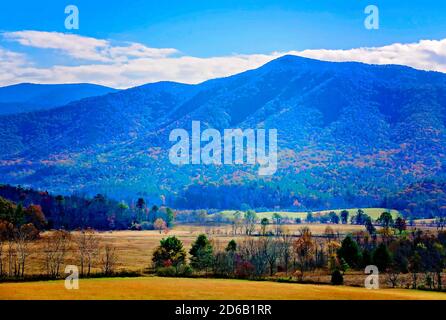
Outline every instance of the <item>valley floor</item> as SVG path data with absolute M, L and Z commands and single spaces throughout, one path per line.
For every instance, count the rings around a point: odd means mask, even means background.
M 387 289 L 369 290 L 365 288 L 338 286 L 280 283 L 264 281 L 259 282 L 255 281 L 219 279 L 164 278 L 159 277 L 141 277 L 137 278 L 116 278 L 80 279 L 78 290 L 66 290 L 63 280 L 54 281 L 15 283 L 6 283 L 0 284 L 0 300 L 12 299 L 21 300 L 53 300 L 57 299 L 74 300 L 103 299 L 126 299 L 171 300 L 195 300 L 204 299 L 217 300 L 221 299 L 236 300 L 246 299 L 251 300 L 373 300 L 446 300 L 446 293 L 430 292 L 417 290 L 395 289 Z

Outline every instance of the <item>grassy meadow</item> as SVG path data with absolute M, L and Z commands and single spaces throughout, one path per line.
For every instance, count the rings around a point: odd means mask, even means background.
M 300 217 L 303 221 L 307 216 L 308 212 L 301 212 L 279 211 L 269 211 L 267 212 L 257 212 L 257 217 L 260 219 L 265 218 L 272 219 L 274 214 L 276 213 L 280 215 L 284 218 L 287 218 L 293 220 Z M 382 212 L 387 211 L 391 213 L 394 219 L 400 214 L 397 210 L 391 210 L 383 208 L 362 208 L 362 210 L 374 220 L 378 219 Z M 331 212 L 335 212 L 339 217 L 341 210 L 348 210 L 350 214 L 350 217 L 356 214 L 358 208 L 351 208 L 347 209 L 327 210 L 320 211 L 316 211 L 312 212 L 315 217 L 327 215 Z M 237 211 L 235 210 L 226 210 L 220 212 L 223 216 L 231 219 Z
M 166 233 L 154 230 L 144 231 L 121 231 L 99 232 L 97 234 L 102 244 L 111 243 L 115 249 L 118 257 L 117 270 L 125 270 L 142 272 L 151 265 L 152 253 L 162 238 L 174 235 L 183 242 L 185 248 L 188 251 L 192 243 L 196 239 L 198 235 L 204 233 L 209 235 L 216 247 L 220 246 L 225 247 L 229 241 L 233 239 L 238 240 L 245 238 L 242 234 L 233 235 L 231 229 L 231 225 L 209 226 L 185 225 L 177 225 Z M 36 241 L 32 244 L 32 252 L 28 259 L 26 270 L 28 274 L 40 274 L 44 269 L 44 264 L 43 255 L 37 253 L 42 252 L 46 237 L 51 233 L 49 232 L 43 232 L 40 240 Z M 296 235 L 302 227 L 309 227 L 314 235 L 322 235 L 328 225 L 322 224 L 291 224 L 282 226 L 283 230 Z M 330 225 L 334 231 L 344 234 L 357 231 L 364 230 L 364 227 L 359 225 L 343 225 Z M 78 264 L 75 248 L 71 248 L 67 256 L 67 264 Z M 99 269 L 93 268 L 93 271 L 99 271 Z M 274 226 L 268 226 L 271 230 Z
M 282 299 L 293 300 L 424 300 L 446 300 L 446 294 L 442 293 L 416 290 L 392 289 L 369 290 L 364 288 L 339 286 L 279 283 L 275 282 L 219 279 L 164 278 L 156 277 L 141 277 L 139 278 L 118 278 L 80 279 L 78 290 L 66 290 L 63 281 L 28 282 L 24 283 L 6 283 L 0 284 L 0 299 L 37 299 L 42 300 L 65 299 L 73 300 L 96 299 L 138 299 L 161 300 L 190 300 L 209 299 L 216 300 L 220 299 L 237 300 L 246 299 L 251 300 L 278 300 Z
M 101 245 L 112 244 L 116 251 L 117 258 L 116 271 L 135 271 L 143 276 L 132 278 L 115 278 L 80 279 L 80 290 L 66 290 L 62 280 L 46 281 L 0 283 L 0 300 L 7 299 L 263 299 L 267 300 L 276 299 L 386 299 L 446 299 L 446 293 L 404 289 L 388 289 L 385 277 L 380 277 L 380 290 L 368 290 L 363 288 L 364 274 L 358 271 L 348 271 L 344 276 L 344 286 L 323 285 L 322 283 L 330 283 L 330 275 L 325 272 L 317 270 L 307 274 L 307 279 L 321 285 L 311 284 L 281 283 L 273 281 L 259 281 L 193 278 L 162 278 L 148 275 L 147 270 L 151 266 L 152 254 L 162 238 L 175 235 L 183 243 L 187 252 L 199 234 L 206 233 L 216 248 L 224 249 L 230 240 L 241 241 L 247 237 L 240 231 L 234 235 L 232 226 L 228 224 L 210 226 L 179 224 L 170 230 L 161 232 L 155 230 L 145 231 L 113 231 L 96 233 Z M 335 233 L 344 234 L 365 230 L 365 226 L 346 224 L 304 224 L 283 224 L 281 229 L 290 234 L 298 235 L 303 227 L 308 227 L 314 236 L 323 235 L 328 225 Z M 45 262 L 43 256 L 45 241 L 52 231 L 41 233 L 41 239 L 33 242 L 30 255 L 27 259 L 26 271 L 27 275 L 39 275 L 45 271 Z M 73 243 L 66 256 L 65 265 L 71 264 L 78 265 L 80 261 Z M 385 209 L 373 208 L 363 210 L 375 220 Z M 294 218 L 300 215 L 305 219 L 306 213 L 286 212 L 277 212 L 284 216 L 292 214 Z M 258 218 L 272 217 L 273 212 L 260 212 Z M 224 215 L 231 215 L 236 211 L 225 211 Z M 101 272 L 96 265 L 91 272 Z M 411 279 L 402 279 L 404 283 L 409 283 Z M 329 210 L 317 214 L 329 214 Z M 255 229 L 259 231 L 261 226 L 257 224 Z M 268 229 L 273 230 L 274 226 L 269 224 Z M 286 276 L 278 272 L 277 277 Z M 351 216 L 355 209 L 349 209 Z M 340 210 L 334 210 L 338 215 Z M 411 276 L 406 274 L 402 278 Z M 393 210 L 394 215 L 399 214 Z

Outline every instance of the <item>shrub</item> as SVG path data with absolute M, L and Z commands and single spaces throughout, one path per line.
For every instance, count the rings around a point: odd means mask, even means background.
M 179 276 L 188 277 L 192 276 L 193 272 L 193 270 L 191 266 L 187 265 L 182 265 L 179 267 L 178 274 Z
M 241 261 L 237 263 L 236 268 L 236 276 L 239 278 L 247 278 L 253 275 L 254 271 L 255 268 L 254 268 L 253 264 L 248 261 Z
M 342 273 L 338 270 L 335 270 L 332 274 L 331 279 L 331 283 L 334 285 L 342 285 L 344 281 Z
M 156 273 L 158 276 L 165 277 L 175 277 L 177 273 L 176 268 L 172 266 L 167 266 L 169 267 L 161 267 L 156 269 Z
M 165 277 L 177 277 L 179 276 L 184 277 L 188 277 L 192 276 L 193 271 L 191 267 L 188 265 L 181 265 L 176 268 L 173 266 L 160 267 L 156 269 L 156 273 L 158 276 Z
M 296 282 L 292 279 L 291 275 L 290 277 L 283 277 L 277 278 L 277 280 L 275 281 L 282 283 L 292 283 Z

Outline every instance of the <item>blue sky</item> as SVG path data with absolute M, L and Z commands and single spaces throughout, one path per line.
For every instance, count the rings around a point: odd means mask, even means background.
M 281 51 L 311 49 L 347 49 L 362 46 L 379 46 L 396 42 L 412 42 L 423 39 L 441 39 L 446 37 L 446 1 L 394 0 L 375 1 L 371 0 L 294 0 L 270 1 L 260 0 L 214 1 L 187 0 L 173 1 L 94 1 L 88 0 L 52 1 L 45 0 L 33 1 L 18 1 L 3 2 L 0 12 L 0 29 L 9 31 L 24 30 L 39 30 L 64 32 L 65 6 L 69 4 L 76 4 L 80 11 L 80 34 L 100 38 L 111 38 L 138 42 L 155 47 L 176 47 L 184 53 L 202 57 L 235 53 L 265 53 L 273 51 Z M 380 10 L 380 29 L 371 31 L 363 28 L 364 8 L 369 4 L 376 4 Z
M 0 30 L 3 35 L 0 40 L 0 66 L 16 64 L 21 70 L 12 72 L 14 77 L 0 78 L 1 85 L 28 80 L 35 82 L 69 82 L 84 81 L 124 87 L 140 84 L 146 81 L 171 80 L 195 83 L 212 77 L 227 75 L 223 72 L 217 72 L 228 60 L 215 61 L 215 57 L 230 57 L 236 55 L 252 55 L 251 61 L 233 61 L 238 67 L 230 68 L 229 73 L 257 66 L 275 57 L 274 52 L 298 54 L 305 50 L 345 50 L 368 47 L 383 47 L 397 43 L 415 44 L 422 40 L 440 41 L 446 38 L 446 1 L 412 0 L 320 0 L 266 1 L 262 0 L 214 1 L 183 0 L 179 1 L 111 1 L 71 0 L 66 2 L 58 0 L 20 1 L 2 2 L 0 13 Z M 93 59 L 90 55 L 72 54 L 72 48 L 66 48 L 61 44 L 45 46 L 43 39 L 59 34 L 67 34 L 81 38 L 108 41 L 106 45 L 100 44 L 107 52 L 118 45 L 121 70 L 116 69 L 117 54 L 108 55 L 108 59 Z M 145 69 L 145 75 L 135 74 L 136 64 L 146 66 L 154 57 L 149 54 L 128 57 L 126 66 L 121 48 L 131 43 L 148 48 L 167 48 L 176 50 L 157 58 L 170 58 L 172 71 L 166 75 L 160 70 Z M 365 18 L 364 9 L 369 4 L 376 5 L 380 11 L 380 29 L 367 31 L 363 24 Z M 68 31 L 64 26 L 65 17 L 64 8 L 70 4 L 76 5 L 80 12 L 80 29 Z M 428 68 L 432 61 L 419 63 L 396 59 L 396 54 L 391 62 L 410 65 L 420 68 Z M 342 54 L 342 59 L 330 53 L 330 60 L 359 60 L 359 52 L 355 56 Z M 199 74 L 187 76 L 188 69 L 201 67 L 197 59 L 207 65 Z M 34 39 L 30 45 L 29 34 L 13 34 L 24 31 L 43 32 L 39 35 L 33 32 Z M 77 74 L 65 77 L 61 75 L 69 66 Z M 311 57 L 329 59 L 318 51 L 307 55 Z M 375 56 L 363 62 L 386 63 Z M 114 65 L 112 76 L 107 80 L 107 67 Z M 439 48 L 443 48 L 443 43 L 434 43 L 436 55 Z M 437 65 L 440 60 L 436 58 L 434 70 L 444 71 Z M 186 65 L 177 58 L 190 58 Z M 66 43 L 58 35 L 58 43 Z M 418 51 L 426 49 L 423 44 Z M 72 37 L 68 39 L 81 43 Z

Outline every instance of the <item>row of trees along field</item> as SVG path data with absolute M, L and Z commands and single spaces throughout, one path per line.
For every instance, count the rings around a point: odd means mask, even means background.
M 284 281 L 306 281 L 308 276 L 318 269 L 330 275 L 332 284 L 342 284 L 344 275 L 347 271 L 362 270 L 369 265 L 376 265 L 391 287 L 403 286 L 399 278 L 403 275 L 410 275 L 411 283 L 404 286 L 415 288 L 443 289 L 442 274 L 446 261 L 446 232 L 431 233 L 420 231 L 395 233 L 389 228 L 378 237 L 372 237 L 368 232 L 363 231 L 348 235 L 342 239 L 328 226 L 323 237 L 314 237 L 309 228 L 303 227 L 297 237 L 283 232 L 280 236 L 246 237 L 238 241 L 233 240 L 225 244 L 210 239 L 204 234 L 198 236 L 189 251 L 189 259 L 182 242 L 174 236 L 163 238 L 153 254 L 153 266 L 157 274 L 163 276 L 191 276 L 195 275 L 220 277 L 258 279 L 274 279 Z
M 4 227 L 0 231 L 0 279 L 24 279 L 28 276 L 32 278 L 37 278 L 56 279 L 64 276 L 65 268 L 68 263 L 67 259 L 69 258 L 71 263 L 75 263 L 79 268 L 79 273 L 81 277 L 89 277 L 93 275 L 93 269 L 96 270 L 94 276 L 104 275 L 109 276 L 114 274 L 118 259 L 115 248 L 111 243 L 103 243 L 94 230 L 88 229 L 70 233 L 64 230 L 56 230 L 44 236 L 42 246 L 38 251 L 34 246 L 37 234 L 35 234 L 33 230 L 30 234 L 30 229 L 26 224 L 18 228 L 8 229 L 6 235 Z M 39 266 L 39 273 L 27 274 L 28 262 L 28 257 L 32 254 L 35 256 L 36 260 L 41 262 Z
M 64 271 L 60 269 L 66 265 L 66 256 L 77 257 L 76 265 L 80 266 L 80 276 L 90 276 L 92 268 L 99 269 L 104 274 L 109 275 L 113 273 L 117 258 L 113 246 L 108 243 L 100 243 L 100 238 L 96 235 L 95 231 L 88 226 L 75 232 L 71 232 L 61 229 L 54 229 L 41 239 L 41 232 L 49 228 L 49 223 L 40 205 L 30 204 L 26 207 L 21 203 L 17 204 L 0 197 L 0 278 L 25 278 L 28 258 L 31 254 L 39 255 L 38 260 L 42 261 L 40 275 L 50 278 L 59 278 Z M 150 228 L 155 228 L 160 231 L 165 230 L 173 223 L 173 212 L 168 208 L 152 208 L 154 223 Z M 37 240 L 44 240 L 43 250 L 35 251 L 34 245 Z M 135 220 L 127 228 L 141 229 L 145 221 L 140 224 Z M 136 207 L 136 211 L 145 212 L 144 207 L 141 200 Z M 165 217 L 167 223 L 160 217 Z
M 255 234 L 260 235 L 279 235 L 286 229 L 286 225 L 293 224 L 301 224 L 304 222 L 308 224 L 314 223 L 319 224 L 330 224 L 334 225 L 341 224 L 364 225 L 371 235 L 375 235 L 379 226 L 384 227 L 392 227 L 401 232 L 406 230 L 408 226 L 415 226 L 413 221 L 407 223 L 405 219 L 401 217 L 394 218 L 390 212 L 385 210 L 375 221 L 360 208 L 355 213 L 351 214 L 349 210 L 343 210 L 338 214 L 333 211 L 326 214 L 314 214 L 309 211 L 305 219 L 299 217 L 295 218 L 290 218 L 287 216 L 276 212 L 271 215 L 271 218 L 259 218 L 254 210 L 248 210 L 244 212 L 238 211 L 234 212 L 231 217 L 226 216 L 221 212 L 217 212 L 213 214 L 209 215 L 206 210 L 194 210 L 178 211 L 176 215 L 176 221 L 180 223 L 197 223 L 203 226 L 208 226 L 210 230 L 212 225 L 231 224 L 232 235 L 251 235 Z M 442 218 L 438 218 L 431 224 L 439 229 L 443 229 L 446 221 Z M 260 224 L 260 230 L 255 227 Z
M 45 192 L 6 185 L 0 185 L 0 196 L 18 206 L 39 208 L 45 217 L 46 224 L 42 228 L 72 230 L 90 228 L 97 230 L 149 230 L 153 229 L 162 230 L 172 227 L 175 221 L 182 223 L 194 223 L 203 224 L 222 223 L 233 224 L 235 228 L 240 228 L 242 224 L 260 220 L 255 215 L 254 210 L 237 211 L 231 219 L 217 210 L 178 210 L 174 211 L 166 206 L 149 205 L 148 201 L 142 197 L 127 202 L 114 200 L 100 194 L 91 198 L 78 195 L 65 196 L 59 195 L 55 196 Z M 300 223 L 304 220 L 308 223 L 320 223 L 369 225 L 368 226 L 380 224 L 387 220 L 373 221 L 360 209 L 356 212 L 351 212 L 344 210 L 339 214 L 332 212 L 322 215 L 309 211 L 305 219 L 298 218 L 292 219 L 277 214 L 269 221 L 262 222 L 271 224 Z M 435 218 L 433 223 L 442 228 L 446 223 L 446 216 L 439 213 Z M 407 218 L 408 225 L 414 225 L 413 217 L 417 216 L 415 211 Z M 393 222 L 397 224 L 407 220 L 400 218 Z M 163 197 L 160 203 L 164 203 Z
M 389 194 L 386 187 L 382 192 L 378 191 L 379 187 L 375 185 L 364 186 L 364 172 L 358 173 L 344 180 L 345 185 L 338 185 L 336 196 L 332 196 L 326 191 L 333 187 L 326 184 L 340 179 L 338 175 L 328 179 L 325 175 L 330 172 L 326 170 L 319 174 L 326 177 L 319 184 L 311 179 L 305 179 L 304 185 L 297 189 L 297 185 L 295 180 L 280 179 L 276 181 L 260 182 L 256 181 L 248 182 L 244 181 L 243 184 L 226 184 L 220 185 L 213 183 L 195 184 L 187 186 L 180 192 L 167 195 L 168 201 L 175 208 L 192 209 L 213 208 L 223 210 L 230 208 L 245 211 L 249 209 L 255 209 L 259 211 L 265 211 L 271 208 L 279 207 L 286 211 L 328 210 L 332 208 L 367 207 L 376 207 L 393 208 L 397 210 L 407 219 L 433 218 L 440 216 L 446 217 L 446 184 L 441 177 L 430 179 L 407 185 L 397 192 Z M 315 192 L 315 188 L 320 190 Z M 377 181 L 373 179 L 369 181 Z
M 144 198 L 139 198 L 127 203 L 123 201 L 119 202 L 103 195 L 99 194 L 91 198 L 77 195 L 65 196 L 59 195 L 55 196 L 45 192 L 38 191 L 5 185 L 0 185 L 0 198 L 3 198 L 3 202 L 10 202 L 12 207 L 23 206 L 30 206 L 39 210 L 45 218 L 45 222 L 42 228 L 49 229 L 59 229 L 72 230 L 90 228 L 97 230 L 125 230 L 129 229 L 136 230 L 166 229 L 172 226 L 175 218 L 174 211 L 165 206 L 149 205 Z M 10 217 L 0 207 L 0 220 L 9 221 L 15 223 L 6 218 Z

